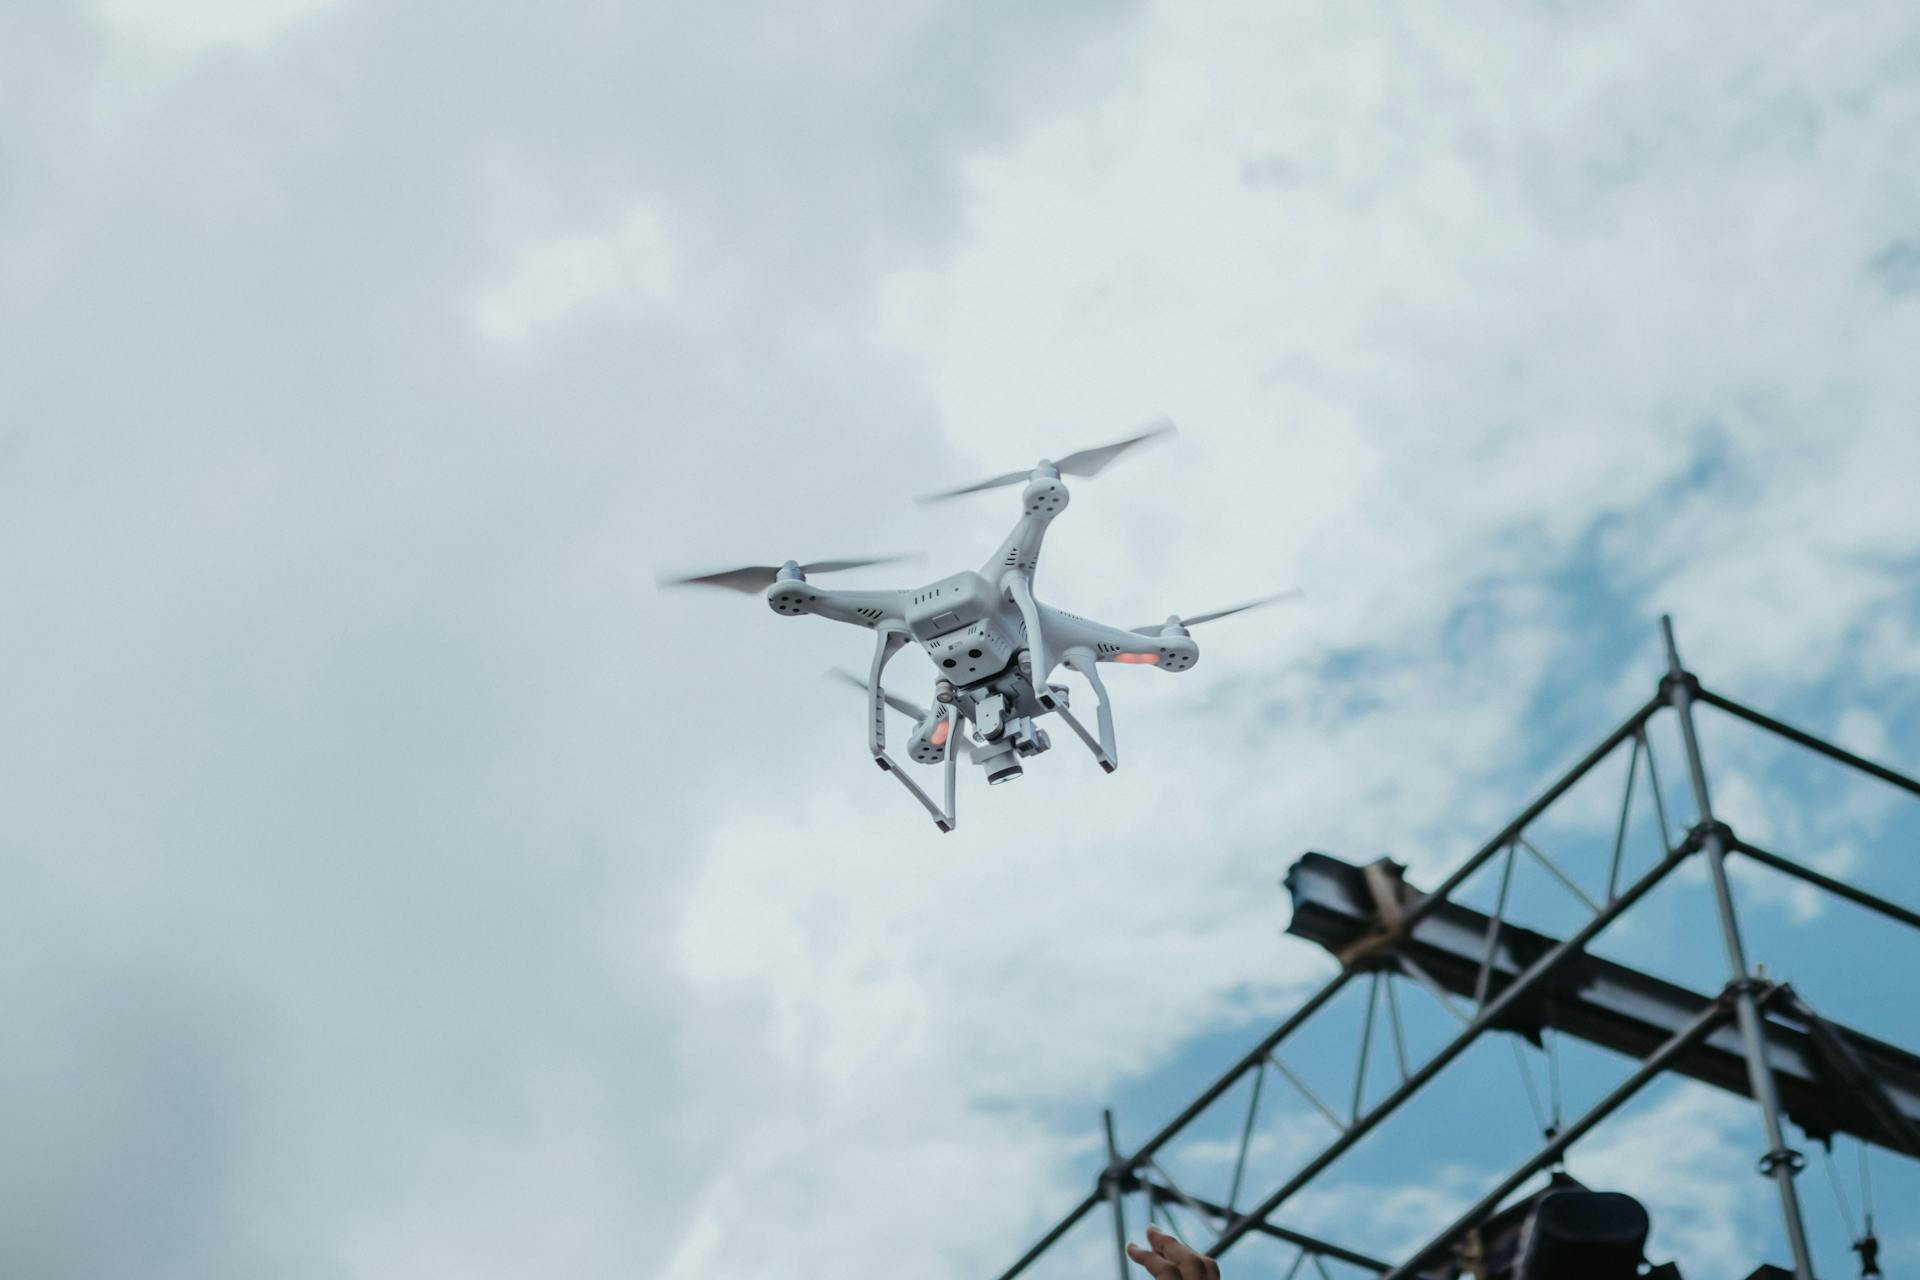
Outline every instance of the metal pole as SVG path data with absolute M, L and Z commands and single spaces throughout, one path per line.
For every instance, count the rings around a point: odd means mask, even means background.
M 1270 1060 L 1269 1053 L 1343 989 L 1356 974 L 1355 970 L 1343 969 L 1221 1077 L 1137 1151 L 1132 1159 L 1136 1163 L 1153 1155 L 1247 1072 Z
M 1221 1254 L 1337 1159 L 1442 1070 L 1570 956 L 1580 953 L 1600 931 L 1639 901 L 1692 851 L 1684 848 L 1671 853 L 1574 934 L 1538 958 L 1480 1011 L 1455 1039 L 1442 1048 L 1388 1096 L 1254 1208 L 1232 1221 L 1215 1241 L 1211 1253 Z
M 1697 694 L 1699 700 L 1745 720 L 1808 749 L 1887 782 L 1916 795 L 1920 795 L 1920 781 L 1831 744 L 1703 687 Z
M 1554 1163 L 1566 1149 L 1637 1094 L 1648 1083 L 1671 1065 L 1672 1061 L 1724 1023 L 1728 1010 L 1718 1001 L 1656 1049 L 1642 1063 L 1639 1068 L 1583 1116 L 1565 1128 L 1491 1192 L 1408 1261 L 1393 1269 L 1383 1280 L 1405 1280 L 1468 1229 L 1480 1223 L 1514 1191 L 1536 1173 Z
M 1453 892 L 1485 862 L 1518 837 L 1520 833 L 1629 737 L 1642 732 L 1646 723 L 1668 700 L 1656 694 L 1569 771 L 1554 782 L 1499 833 L 1474 853 L 1433 891 L 1413 904 L 1401 922 L 1400 929 L 1407 934 L 1431 910 L 1450 898 Z M 1663 832 L 1663 847 L 1667 839 Z
M 1476 1007 L 1484 1005 L 1487 991 L 1491 978 L 1492 964 L 1497 948 L 1517 850 L 1515 846 L 1510 844 L 1503 868 L 1494 910 L 1489 920 L 1481 965 L 1476 980 L 1473 997 Z M 1609 900 L 1613 896 L 1610 885 Z
M 1699 817 L 1702 847 L 1707 856 L 1713 893 L 1730 970 L 1736 1016 L 1745 1050 L 1752 1093 L 1761 1110 L 1768 1148 L 1759 1165 L 1776 1183 L 1797 1280 L 1814 1280 L 1799 1202 L 1793 1180 L 1802 1157 L 1786 1146 L 1780 1121 L 1780 1105 L 1774 1076 L 1766 1059 L 1760 1012 L 1754 992 L 1755 983 L 1744 952 L 1726 871 L 1725 830 L 1713 818 L 1707 782 L 1692 715 L 1694 679 L 1681 665 L 1670 616 L 1662 615 L 1661 623 L 1668 663 L 1665 693 L 1677 714 Z
M 1103 1119 L 1109 1162 L 1107 1177 L 1107 1195 L 1112 1207 L 1119 1280 L 1129 1280 L 1126 1230 L 1122 1195 L 1120 1185 L 1122 1166 L 1116 1143 L 1112 1110 L 1104 1109 Z
M 1335 976 L 1135 1153 L 1127 1168 L 1133 1168 L 1175 1137 L 1189 1123 L 1223 1094 L 1245 1073 L 1267 1063 L 1269 1051 L 1282 1042 L 1338 994 L 1355 975 L 1355 970 L 1344 969 Z M 997 1279 L 1013 1280 L 1096 1206 L 1105 1193 L 1097 1182 L 1095 1189 Z
M 1313 1254 L 1322 1255 L 1377 1272 L 1387 1272 L 1390 1268 L 1389 1264 L 1345 1247 L 1264 1220 L 1254 1225 L 1253 1230 L 1272 1238 L 1296 1245 Z M 1210 1215 L 1229 1221 L 1234 1216 L 1228 1208 L 1194 1196 L 1148 1181 L 1143 1186 L 1152 1199 L 1164 1201 L 1170 1199 L 1183 1202 L 1204 1216 Z
M 1097 1186 L 1079 1204 L 1057 1223 L 1007 1270 L 1000 1275 L 999 1280 L 1011 1280 L 1036 1260 L 1097 1206 L 1103 1194 Z
M 1920 929 L 1920 913 L 1831 877 L 1736 837 L 1731 849 L 1767 866 L 1914 928 Z
M 1227 1201 L 1226 1217 L 1231 1220 L 1244 1174 L 1265 1077 L 1265 1062 L 1256 1072 L 1248 1109 Z

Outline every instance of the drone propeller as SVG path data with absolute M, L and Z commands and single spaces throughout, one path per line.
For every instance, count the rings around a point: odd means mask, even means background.
M 1132 629 L 1136 634 L 1157 635 L 1169 624 L 1187 628 L 1249 610 L 1299 598 L 1303 593 L 1297 588 L 1262 597 L 1234 606 L 1205 613 L 1182 617 L 1177 615 L 1166 622 Z
M 744 566 L 743 567 L 701 575 L 682 577 L 657 576 L 656 581 L 663 586 L 697 585 L 719 587 L 750 594 L 760 592 L 775 582 L 782 566 Z M 918 558 L 915 554 L 874 558 L 826 560 L 797 565 L 802 574 L 834 572 L 875 565 L 893 563 Z
M 903 697 L 888 693 L 882 690 L 882 694 L 888 706 L 916 721 L 924 721 L 929 713 L 923 708 Z M 867 682 L 843 668 L 835 667 L 829 669 L 828 674 L 864 692 L 867 688 Z
M 1160 418 L 1142 433 L 1102 446 L 1081 450 L 1052 461 L 1051 465 L 1062 475 L 1089 477 L 1095 476 L 1129 448 L 1160 436 L 1175 434 L 1177 430 L 1169 419 Z M 967 486 L 922 496 L 917 500 L 923 503 L 947 499 L 998 487 L 1022 483 L 1030 477 L 1032 468 L 1002 474 Z

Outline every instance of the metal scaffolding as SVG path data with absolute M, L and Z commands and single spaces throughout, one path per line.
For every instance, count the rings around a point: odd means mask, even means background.
M 1814 1280 L 1795 1180 L 1805 1161 L 1786 1141 L 1783 1117 L 1817 1140 L 1840 1134 L 1920 1159 L 1920 1057 L 1823 1019 L 1784 981 L 1749 965 L 1726 869 L 1729 858 L 1746 858 L 1910 928 L 1920 929 L 1920 914 L 1742 839 L 1715 813 L 1694 721 L 1694 707 L 1704 704 L 1918 798 L 1920 783 L 1704 688 L 1681 663 L 1669 619 L 1662 619 L 1667 669 L 1654 696 L 1427 895 L 1412 889 L 1387 859 L 1362 868 L 1308 853 L 1287 876 L 1296 909 L 1288 930 L 1328 947 L 1341 970 L 1137 1150 L 1123 1155 L 1106 1114 L 1108 1161 L 1093 1189 L 998 1278 L 1014 1280 L 1104 1202 L 1112 1215 L 1121 1277 L 1127 1277 L 1125 1204 L 1138 1194 L 1150 1215 L 1175 1205 L 1214 1234 L 1208 1252 L 1218 1257 L 1252 1234 L 1283 1241 L 1297 1250 L 1289 1276 L 1332 1259 L 1400 1280 L 1444 1272 L 1462 1242 L 1517 1191 L 1660 1075 L 1683 1075 L 1753 1100 L 1761 1129 L 1760 1170 L 1775 1186 L 1794 1276 Z M 1548 1028 L 1632 1056 L 1639 1065 L 1584 1115 L 1549 1127 L 1544 1144 L 1448 1228 L 1397 1265 L 1288 1226 L 1275 1217 L 1286 1204 L 1492 1030 L 1537 1039 Z M 1704 859 L 1728 980 L 1709 997 L 1587 954 L 1588 944 L 1683 864 Z M 1624 747 L 1629 758 L 1602 899 L 1596 899 L 1543 848 L 1534 828 L 1561 797 Z M 1329 1123 L 1335 1135 L 1264 1196 L 1242 1208 L 1243 1185 L 1269 1075 L 1289 1086 Z M 1368 987 L 1350 1094 L 1329 1103 L 1281 1058 L 1281 1047 L 1356 981 Z M 1251 1078 L 1230 1184 L 1216 1201 L 1181 1188 L 1157 1157 L 1238 1084 Z M 1582 905 L 1585 921 L 1563 940 L 1518 927 L 1506 918 L 1515 863 L 1523 859 L 1540 867 Z M 1647 728 L 1664 713 L 1676 722 L 1697 821 L 1675 842 Z M 1459 1031 L 1423 1062 L 1410 1062 L 1397 987 L 1412 982 L 1459 1019 Z M 1630 820 L 1642 775 L 1662 846 L 1657 861 L 1622 884 Z M 1366 1079 L 1383 1007 L 1400 1079 L 1382 1100 L 1366 1106 Z M 1463 886 L 1498 860 L 1498 890 L 1491 916 L 1455 900 Z

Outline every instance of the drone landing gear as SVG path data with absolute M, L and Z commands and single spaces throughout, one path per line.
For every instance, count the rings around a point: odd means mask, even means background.
M 1067 708 L 1066 699 L 1058 698 L 1053 701 L 1053 709 L 1087 746 L 1105 772 L 1111 773 L 1117 769 L 1117 750 L 1113 722 L 1106 691 L 1097 671 L 1096 661 L 1089 651 L 1069 648 L 1061 657 L 1062 664 L 1085 677 L 1095 693 L 1099 736 L 1097 740 Z
M 957 824 L 955 799 L 957 759 L 965 733 L 957 706 L 951 703 L 940 706 L 948 729 L 945 772 L 945 808 L 941 808 L 887 753 L 885 719 L 887 704 L 881 681 L 885 667 L 910 638 L 905 631 L 894 627 L 885 627 L 876 634 L 876 646 L 867 684 L 870 710 L 870 750 L 879 768 L 897 778 L 926 809 L 942 832 L 952 832 Z
M 1041 618 L 1026 575 L 1016 570 L 1006 574 L 1004 580 L 1005 589 L 1020 612 L 1025 629 L 1031 670 L 1034 674 L 1033 687 L 1035 697 L 1043 709 L 1055 710 L 1055 700 L 1045 681 L 1045 674 L 1051 670 Z

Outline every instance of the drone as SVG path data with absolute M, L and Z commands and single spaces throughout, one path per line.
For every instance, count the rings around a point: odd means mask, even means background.
M 945 833 L 956 829 L 956 771 L 962 748 L 992 786 L 1023 776 L 1023 761 L 1051 749 L 1050 735 L 1037 722 L 1050 713 L 1072 730 L 1108 774 L 1119 764 L 1109 696 L 1099 673 L 1100 664 L 1152 666 L 1173 674 L 1192 670 L 1200 654 L 1188 628 L 1299 595 L 1292 590 L 1194 616 L 1171 615 L 1161 624 L 1120 629 L 1047 605 L 1034 595 L 1034 576 L 1046 531 L 1070 502 L 1063 476 L 1093 477 L 1133 447 L 1175 432 L 1163 419 L 1134 436 L 919 499 L 925 504 L 1021 483 L 1021 516 L 985 564 L 913 589 L 841 590 L 816 586 L 808 576 L 900 561 L 898 556 L 747 567 L 661 581 L 662 585 L 699 585 L 762 595 L 774 613 L 789 617 L 812 615 L 871 630 L 876 641 L 866 679 L 836 673 L 864 689 L 869 703 L 868 747 L 878 767 L 899 780 Z M 909 642 L 919 644 L 937 669 L 931 709 L 885 690 L 882 677 L 889 663 Z M 945 765 L 943 807 L 888 752 L 886 714 L 889 707 L 916 722 L 905 752 L 918 765 Z M 1069 686 L 1049 682 L 1057 665 L 1083 676 L 1096 698 L 1094 733 L 1069 708 Z

